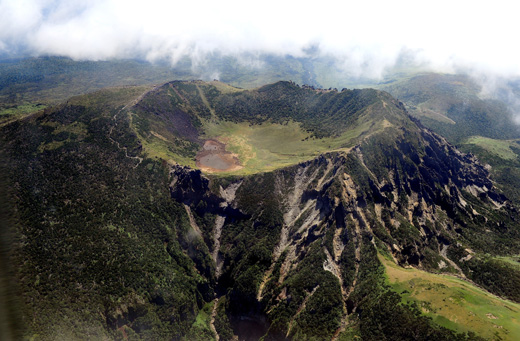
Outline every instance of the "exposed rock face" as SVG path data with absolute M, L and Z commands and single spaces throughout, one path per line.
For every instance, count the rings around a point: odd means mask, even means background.
M 220 184 L 220 179 L 209 180 L 201 172 L 179 167 L 172 170 L 171 197 L 192 207 L 202 219 L 207 214 L 216 215 L 215 226 L 206 229 L 213 236 L 205 236 L 206 240 L 212 240 L 213 258 L 217 264 L 218 292 L 227 296 L 227 309 L 236 331 L 241 330 L 243 321 L 265 316 L 265 324 L 253 326 L 259 336 L 267 333 L 273 337 L 297 337 L 299 327 L 305 321 L 305 311 L 314 299 L 322 299 L 330 289 L 337 294 L 337 298 L 323 304 L 336 315 L 336 324 L 327 327 L 330 334 L 341 331 L 348 323 L 348 317 L 361 303 L 357 286 L 364 279 L 360 277 L 360 265 L 367 256 L 366 250 L 375 246 L 391 254 L 400 264 L 444 271 L 448 268 L 464 276 L 458 264 L 461 260 L 450 258 L 450 249 L 466 243 L 485 249 L 486 245 L 482 240 L 486 228 L 498 228 L 477 212 L 511 209 L 505 197 L 496 191 L 485 170 L 472 155 L 462 154 L 440 137 L 422 127 L 414 132 L 397 130 L 376 135 L 347 152 L 330 153 L 304 163 L 267 174 L 254 175 L 233 180 L 218 191 L 210 183 Z M 257 248 L 266 254 L 253 257 L 234 250 L 236 243 L 243 243 L 248 251 Z M 242 239 L 236 236 L 236 226 L 249 226 L 248 238 Z M 309 267 L 316 278 L 303 280 L 301 276 Z M 248 278 L 252 292 L 244 292 L 242 278 Z M 282 308 L 288 313 L 282 320 L 279 315 Z M 203 201 L 205 210 L 197 210 Z M 325 290 L 324 283 L 332 286 Z M 255 275 L 249 273 L 253 266 Z

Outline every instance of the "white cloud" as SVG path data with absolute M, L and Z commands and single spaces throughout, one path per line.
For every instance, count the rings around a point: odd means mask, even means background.
M 7 50 L 22 46 L 37 54 L 57 54 L 79 59 L 97 59 L 140 57 L 152 60 L 165 58 L 174 62 L 186 54 L 200 59 L 205 53 L 215 51 L 235 55 L 242 52 L 288 54 L 301 57 L 308 46 L 319 46 L 321 53 L 335 56 L 341 64 L 355 74 L 376 77 L 387 67 L 392 66 L 404 51 L 418 62 L 427 63 L 443 70 L 460 67 L 504 74 L 520 75 L 520 51 L 515 34 L 518 30 L 516 10 L 511 1 L 497 0 L 491 4 L 487 1 L 450 1 L 442 0 L 434 2 L 412 1 L 278 1 L 267 0 L 259 2 L 232 1 L 162 1 L 96 0 L 87 2 L 80 0 L 0 0 L 0 48 Z

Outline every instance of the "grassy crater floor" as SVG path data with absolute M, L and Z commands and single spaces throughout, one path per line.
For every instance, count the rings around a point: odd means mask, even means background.
M 302 129 L 299 123 L 291 121 L 284 124 L 272 123 L 265 123 L 257 125 L 253 125 L 246 123 L 236 123 L 225 121 L 205 122 L 204 127 L 205 134 L 201 137 L 207 140 L 211 139 L 216 140 L 226 145 L 226 151 L 237 155 L 241 167 L 236 169 L 232 172 L 222 172 L 237 174 L 250 174 L 267 171 L 294 164 L 313 158 L 324 152 L 333 151 L 348 150 L 354 143 L 356 139 L 369 131 L 373 131 L 373 122 L 368 122 L 361 124 L 337 137 L 315 138 L 308 132 Z

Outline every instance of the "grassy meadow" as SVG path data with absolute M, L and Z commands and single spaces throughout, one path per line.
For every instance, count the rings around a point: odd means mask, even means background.
M 398 266 L 390 260 L 379 256 L 385 268 L 388 281 L 392 288 L 399 293 L 408 301 L 415 301 L 426 315 L 430 317 L 440 325 L 459 332 L 465 332 L 472 331 L 481 336 L 487 338 L 509 340 L 520 340 L 520 304 L 502 299 L 487 292 L 466 281 L 450 275 L 434 274 L 411 268 L 403 268 Z
M 486 150 L 487 151 L 507 160 L 517 160 L 517 155 L 511 148 L 511 146 L 518 148 L 520 147 L 516 140 L 502 140 L 489 138 L 481 136 L 472 136 L 465 141 L 464 144 L 470 144 L 478 146 Z

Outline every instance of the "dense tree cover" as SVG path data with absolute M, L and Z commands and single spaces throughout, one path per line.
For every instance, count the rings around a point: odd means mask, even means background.
M 329 272 L 322 269 L 325 256 L 321 250 L 319 243 L 313 243 L 304 258 L 288 276 L 285 285 L 287 286 L 286 299 L 280 302 L 269 316 L 273 322 L 268 334 L 272 337 L 287 333 L 287 325 L 292 322 L 292 328 L 289 335 L 295 339 L 313 339 L 333 334 L 339 325 L 342 314 L 342 302 L 340 286 L 336 278 Z M 271 297 L 277 297 L 280 293 L 281 288 L 277 288 Z M 305 308 L 302 312 L 297 312 L 305 300 Z
M 102 113 L 82 106 L 66 105 L 58 109 L 2 128 L 3 172 L 9 175 L 10 184 L 15 184 L 10 197 L 18 216 L 11 258 L 16 267 L 15 277 L 21 294 L 24 336 L 39 334 L 51 338 L 56 337 L 85 338 L 119 337 L 136 333 L 146 338 L 166 338 L 185 335 L 204 301 L 212 299 L 211 277 L 202 277 L 209 254 L 203 241 L 188 239 L 190 227 L 184 209 L 170 199 L 168 188 L 168 168 L 160 162 L 127 157 L 138 154 L 139 143 L 128 128 L 128 121 L 121 118 L 116 125 L 112 118 L 118 108 Z M 85 129 L 72 129 L 81 122 Z M 119 144 L 114 143 L 110 138 L 117 138 Z M 55 134 L 60 130 L 67 134 Z
M 334 135 L 339 135 L 352 125 L 368 106 L 376 101 L 378 93 L 374 90 L 346 90 L 341 92 L 333 91 L 318 91 L 308 88 L 302 88 L 292 82 L 280 82 L 265 86 L 254 91 L 247 91 L 224 95 L 214 99 L 211 103 L 215 108 L 217 114 L 224 119 L 232 121 L 245 121 L 253 123 L 260 123 L 267 120 L 281 123 L 290 119 L 302 123 L 304 128 L 312 132 L 318 137 Z
M 499 259 L 488 258 L 480 259 L 476 258 L 469 261 L 463 266 L 468 269 L 471 279 L 491 292 L 516 302 L 520 302 L 520 288 L 518 284 L 520 281 L 520 264 L 514 265 Z

